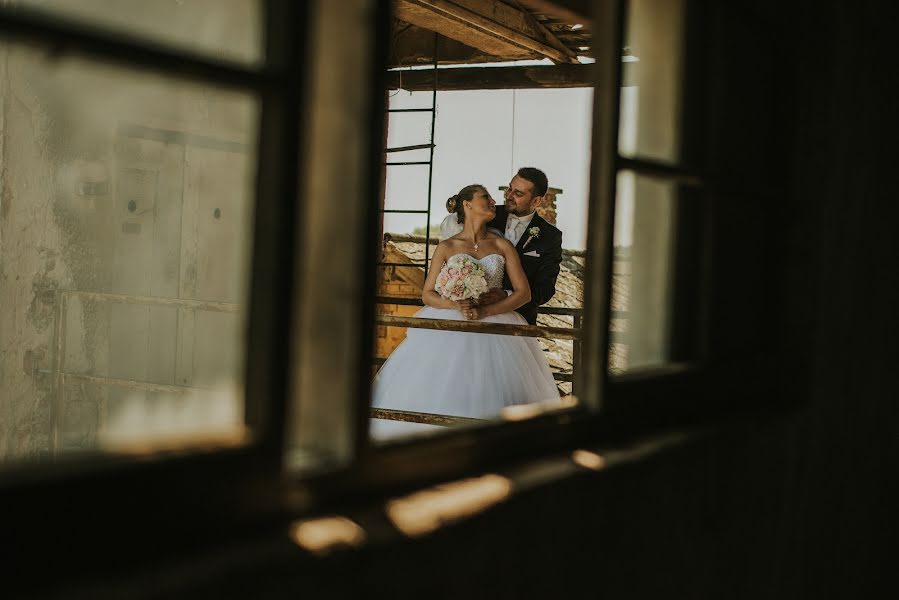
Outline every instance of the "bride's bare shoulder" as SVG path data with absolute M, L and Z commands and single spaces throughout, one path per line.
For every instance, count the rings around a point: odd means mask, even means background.
M 493 238 L 499 249 L 504 252 L 515 251 L 515 247 L 509 240 L 502 236 L 497 236 Z
M 456 236 L 453 236 L 442 241 L 437 245 L 436 252 L 447 254 L 451 254 L 458 246 L 460 242 Z

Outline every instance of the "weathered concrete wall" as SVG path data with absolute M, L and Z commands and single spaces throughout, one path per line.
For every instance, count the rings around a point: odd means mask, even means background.
M 0 398 L 0 457 L 30 455 L 46 450 L 49 436 L 49 390 L 39 387 L 36 371 L 49 365 L 53 332 L 54 298 L 52 294 L 42 294 L 41 290 L 70 284 L 72 276 L 60 254 L 66 223 L 54 210 L 55 185 L 49 155 L 53 150 L 51 138 L 57 125 L 50 119 L 34 85 L 24 77 L 21 60 L 6 47 L 0 47 L 0 380 L 2 387 Z
M 235 314 L 166 306 L 151 306 L 70 295 L 63 302 L 59 290 L 201 300 L 237 304 L 245 301 L 255 162 L 256 102 L 251 96 L 125 70 L 67 56 L 52 57 L 38 49 L 2 44 L 0 48 L 0 460 L 38 457 L 49 452 L 96 447 L 102 434 L 119 430 L 125 437 L 233 422 L 240 414 L 240 398 L 231 391 L 240 385 L 243 357 L 243 309 Z M 125 379 L 171 386 L 220 387 L 216 393 L 190 391 L 172 393 L 129 389 L 88 378 Z M 250 35 L 245 23 L 232 23 L 234 40 Z M 61 388 L 57 376 L 60 366 L 73 375 Z M 200 14 L 205 3 L 191 4 Z M 204 401 L 210 407 L 194 411 Z

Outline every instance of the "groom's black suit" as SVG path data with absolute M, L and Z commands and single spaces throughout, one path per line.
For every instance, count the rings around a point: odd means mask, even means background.
M 530 223 L 522 234 L 516 247 L 531 290 L 531 301 L 516 310 L 531 324 L 536 324 L 537 307 L 549 301 L 555 293 L 555 285 L 559 273 L 562 256 L 562 232 L 535 213 Z M 496 205 L 496 218 L 487 225 L 497 229 L 501 232 L 505 231 L 508 215 L 503 205 Z M 511 290 L 512 286 L 507 274 L 503 282 L 504 289 Z M 539 235 L 531 236 L 527 231 L 536 226 L 539 230 Z

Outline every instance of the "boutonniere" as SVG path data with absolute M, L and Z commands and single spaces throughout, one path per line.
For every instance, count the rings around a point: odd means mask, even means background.
M 528 237 L 522 247 L 523 250 L 533 239 L 539 238 L 540 233 L 540 227 L 534 226 L 527 229 Z

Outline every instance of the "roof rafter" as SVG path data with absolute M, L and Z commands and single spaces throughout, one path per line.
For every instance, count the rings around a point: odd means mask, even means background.
M 395 6 L 395 18 L 436 32 L 496 56 L 520 56 L 523 49 L 548 58 L 558 63 L 577 64 L 577 57 L 569 50 L 563 51 L 547 42 L 547 34 L 558 40 L 544 28 L 535 28 L 527 13 L 497 0 L 397 0 Z
M 592 0 L 516 0 L 517 3 L 533 12 L 538 12 L 555 19 L 574 24 L 580 24 L 583 30 L 588 31 L 592 30 Z
M 577 59 L 577 55 L 573 52 L 539 21 L 529 12 L 526 10 L 518 0 L 510 0 L 514 5 L 518 7 L 526 20 L 540 35 L 546 43 L 552 46 L 574 59 L 574 61 L 568 61 L 573 64 Z
M 472 67 L 437 69 L 437 89 L 445 91 L 456 90 L 568 88 L 589 87 L 594 85 L 595 69 L 592 64 L 566 65 L 547 66 Z M 393 89 L 401 89 L 409 91 L 426 91 L 434 88 L 434 69 L 388 71 L 388 88 Z

